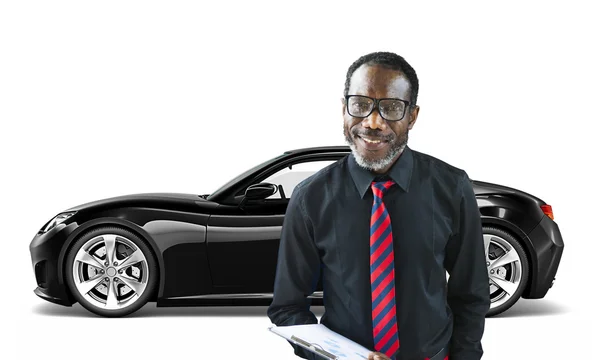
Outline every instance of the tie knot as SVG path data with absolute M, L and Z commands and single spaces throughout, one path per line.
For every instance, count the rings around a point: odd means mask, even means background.
M 394 181 L 388 178 L 387 180 L 378 181 L 374 181 L 371 183 L 371 187 L 373 192 L 376 197 L 381 198 L 395 183 Z

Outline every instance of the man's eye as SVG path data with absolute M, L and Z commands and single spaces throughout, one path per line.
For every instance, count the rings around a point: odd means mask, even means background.
M 362 109 L 366 109 L 370 106 L 368 104 L 364 103 L 354 103 L 353 106 L 354 108 L 362 110 Z
M 382 110 L 386 112 L 396 112 L 400 110 L 400 107 L 398 106 L 386 106 L 381 108 L 383 109 Z

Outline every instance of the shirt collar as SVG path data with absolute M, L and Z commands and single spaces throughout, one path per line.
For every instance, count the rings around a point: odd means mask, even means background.
M 413 166 L 413 157 L 411 149 L 406 145 L 402 153 L 386 174 L 406 192 L 408 192 Z M 358 165 L 353 153 L 349 153 L 349 171 L 359 193 L 362 199 L 371 187 L 371 183 L 379 174 L 374 173 Z

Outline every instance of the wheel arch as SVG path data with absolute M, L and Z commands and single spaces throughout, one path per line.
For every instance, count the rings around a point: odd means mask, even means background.
M 499 218 L 482 216 L 482 227 L 492 227 L 506 232 L 514 237 L 524 249 L 529 263 L 529 276 L 522 296 L 530 293 L 532 285 L 537 279 L 536 272 L 537 274 L 537 262 L 536 258 L 533 254 L 535 250 L 528 236 L 518 227 L 510 222 Z
M 151 249 L 154 257 L 158 265 L 159 271 L 158 287 L 152 296 L 148 301 L 156 301 L 163 287 L 164 277 L 164 265 L 162 256 L 159 256 L 160 252 L 154 240 L 145 230 L 134 223 L 123 219 L 110 217 L 104 217 L 86 221 L 79 226 L 69 236 L 60 253 L 58 261 L 60 265 L 58 268 L 58 278 L 64 285 L 69 296 L 73 297 L 66 285 L 66 281 L 64 269 L 66 268 L 66 258 L 69 251 L 78 239 L 87 232 L 101 227 L 110 226 L 118 227 L 131 232 L 140 237 Z

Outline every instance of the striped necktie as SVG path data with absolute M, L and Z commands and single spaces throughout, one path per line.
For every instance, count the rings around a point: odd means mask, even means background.
M 399 343 L 396 316 L 393 240 L 390 218 L 382 199 L 385 192 L 394 185 L 394 181 L 388 180 L 379 182 L 375 181 L 371 183 L 374 199 L 372 210 L 370 228 L 370 258 L 372 303 L 373 337 L 376 351 L 383 353 L 390 357 L 399 349 Z

